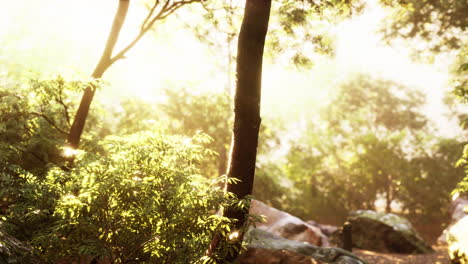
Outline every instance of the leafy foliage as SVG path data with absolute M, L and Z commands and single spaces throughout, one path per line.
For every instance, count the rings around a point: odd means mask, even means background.
M 446 221 L 445 216 L 449 215 L 449 208 L 447 208 L 451 198 L 450 194 L 457 184 L 463 177 L 464 173 L 462 168 L 456 166 L 456 162 L 463 150 L 464 143 L 454 139 L 438 139 L 431 147 L 430 149 L 411 159 L 406 176 L 402 178 L 401 186 L 402 186 L 398 199 L 404 202 L 403 207 L 408 210 L 411 216 L 423 215 L 426 223 L 437 221 Z
M 45 261 L 71 260 L 83 256 L 122 262 L 137 261 L 141 263 L 190 263 L 202 257 L 215 233 L 221 231 L 226 232 L 230 220 L 213 214 L 214 210 L 230 202 L 222 188 L 218 187 L 220 180 L 208 180 L 198 174 L 197 164 L 206 151 L 201 145 L 209 139 L 201 134 L 191 139 L 179 137 L 168 137 L 161 134 L 147 132 L 132 135 L 124 138 L 112 137 L 101 143 L 105 146 L 106 156 L 82 152 L 77 155 L 74 167 L 68 171 L 55 167 L 50 169 L 45 181 L 40 181 L 31 174 L 22 175 L 25 181 L 19 189 L 31 191 L 23 196 L 24 202 L 15 204 L 10 210 L 7 220 L 17 235 L 24 231 L 26 226 L 33 225 L 35 230 L 30 234 L 33 247 Z
M 231 143 L 232 119 L 233 113 L 231 103 L 231 96 L 225 92 L 208 92 L 192 93 L 186 88 L 165 90 L 165 95 L 167 100 L 159 105 L 160 108 L 168 118 L 168 131 L 171 133 L 184 135 L 188 136 L 193 135 L 200 131 L 210 136 L 213 140 L 203 145 L 207 148 L 215 151 L 217 155 L 206 156 L 201 164 L 203 174 L 209 176 L 225 175 L 228 158 L 228 151 Z M 279 127 L 270 120 L 267 120 L 261 124 L 258 151 L 259 155 L 267 155 L 279 142 L 278 131 L 273 130 L 272 127 Z
M 468 80 L 467 76 L 468 68 L 468 48 L 465 48 L 460 52 L 459 57 L 460 65 L 456 73 L 454 94 L 465 104 L 468 103 Z M 465 176 L 463 180 L 458 183 L 457 188 L 452 192 L 467 195 L 468 195 L 468 145 L 465 145 L 462 157 L 460 159 L 457 163 L 457 166 L 464 167 L 465 171 Z M 468 125 L 468 116 L 465 115 L 460 117 L 461 124 L 462 128 L 466 129 Z
M 67 81 L 59 76 L 54 79 L 38 80 L 32 80 L 29 85 L 24 88 L 17 87 L 13 93 L 11 88 L 0 89 L 0 106 L 2 110 L 0 114 L 0 138 L 3 143 L 1 148 L 2 154 L 1 161 L 14 164 L 32 172 L 40 172 L 49 163 L 57 164 L 63 161 L 61 154 L 61 148 L 64 144 L 70 125 L 70 115 L 68 110 L 74 107 L 73 99 L 90 82 L 86 81 Z M 93 132 L 86 137 L 84 148 L 92 148 L 93 144 L 89 141 L 94 141 L 100 130 L 101 120 L 95 115 L 91 115 L 89 122 L 94 127 Z
M 465 145 L 462 158 L 458 161 L 457 166 L 464 167 L 465 176 L 457 185 L 453 192 L 454 193 L 458 193 L 464 195 L 468 195 L 468 145 Z
M 403 212 L 424 216 L 431 221 L 444 221 L 446 215 L 445 204 L 449 203 L 451 189 L 462 177 L 462 171 L 453 167 L 460 149 L 461 143 L 455 140 L 435 139 L 425 134 L 427 119 L 419 110 L 425 99 L 421 94 L 399 84 L 385 80 L 374 79 L 358 74 L 355 78 L 343 83 L 329 105 L 324 108 L 320 117 L 309 122 L 306 133 L 298 140 L 292 142 L 284 172 L 294 185 L 304 186 L 300 192 L 291 197 L 299 206 L 288 209 L 295 214 L 307 218 L 313 217 L 322 221 L 339 223 L 340 219 L 344 219 L 349 211 L 359 209 L 375 209 L 376 200 L 384 200 L 388 211 L 392 210 L 392 203 L 396 202 L 403 206 Z M 304 207 L 302 201 L 306 201 L 309 206 Z
M 181 88 L 179 89 L 165 90 L 167 101 L 160 105 L 163 112 L 168 116 L 171 121 L 169 128 L 172 133 L 186 135 L 192 135 L 201 131 L 214 139 L 204 146 L 217 152 L 218 156 L 207 156 L 202 165 L 205 175 L 222 175 L 226 173 L 228 157 L 228 151 L 231 139 L 231 135 L 232 115 L 230 95 L 223 93 L 208 92 L 195 94 L 190 92 L 187 88 Z
M 382 2 L 385 4 L 399 7 L 396 15 L 396 19 L 393 18 L 392 26 L 386 28 L 386 34 L 390 37 L 394 37 L 398 35 L 408 38 L 412 38 L 419 37 L 428 42 L 432 50 L 437 52 L 447 48 L 452 49 L 457 49 L 463 46 L 466 39 L 462 38 L 468 25 L 468 21 L 466 15 L 468 12 L 468 6 L 464 0 L 426 0 L 422 1 L 416 0 L 383 0 Z
M 123 129 L 120 137 L 115 136 L 102 140 L 101 124 L 98 118 L 88 120 L 94 129 L 83 148 L 72 153 L 76 156 L 73 163 L 69 163 L 63 156 L 62 148 L 69 128 L 68 109 L 72 106 L 75 93 L 84 87 L 86 83 L 66 81 L 60 77 L 52 80 L 34 81 L 27 89 L 14 92 L 7 88 L 0 92 L 1 121 L 0 136 L 3 142 L 0 151 L 0 213 L 3 220 L 2 230 L 30 245 L 32 250 L 25 251 L 19 261 L 29 262 L 31 254 L 42 263 L 69 262 L 85 258 L 109 260 L 119 262 L 137 261 L 141 263 L 165 262 L 170 263 L 219 262 L 223 257 L 223 251 L 217 256 L 201 259 L 215 234 L 229 234 L 230 220 L 215 214 L 220 208 L 238 202 L 231 194 L 226 194 L 221 187 L 224 179 L 208 179 L 200 174 L 200 162 L 214 153 L 205 147 L 212 143 L 211 137 L 197 132 L 193 138 L 181 136 L 167 136 L 154 127 L 141 127 L 151 131 L 134 134 L 131 127 L 140 117 L 120 121 L 117 126 Z M 226 241 L 223 250 L 231 250 L 230 242 Z M 30 155 L 41 157 L 40 162 L 32 159 Z

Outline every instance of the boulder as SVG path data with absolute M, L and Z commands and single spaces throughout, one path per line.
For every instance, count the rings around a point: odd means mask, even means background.
M 306 222 L 308 224 L 317 227 L 321 230 L 322 234 L 323 234 L 328 237 L 332 236 L 332 234 L 338 230 L 338 226 L 320 224 L 312 220 L 310 220 Z
M 245 252 L 239 256 L 238 261 L 239 264 L 301 264 L 320 264 L 322 263 L 315 260 L 310 257 L 306 256 L 300 254 L 285 250 L 268 249 L 260 248 L 254 248 L 248 247 L 246 252 Z
M 430 253 L 434 251 L 419 235 L 414 229 L 409 221 L 402 217 L 392 214 L 379 213 L 371 210 L 359 210 L 351 213 L 347 220 L 351 224 L 352 230 L 352 243 L 353 247 L 379 252 L 385 253 L 418 254 Z M 342 228 L 333 235 L 334 241 L 341 246 Z
M 468 212 L 464 209 L 468 207 L 468 199 L 464 197 L 458 197 L 458 198 L 452 201 L 452 206 L 451 223 L 454 224 L 467 215 L 468 215 Z
M 466 215 L 460 219 L 453 225 L 449 228 L 447 234 L 447 238 L 449 254 L 450 258 L 453 261 L 450 263 L 464 264 L 468 264 L 468 215 Z
M 315 245 L 322 246 L 329 246 L 328 239 L 321 231 L 318 227 L 309 224 L 296 217 L 267 205 L 257 200 L 251 200 L 250 214 L 261 215 L 265 217 L 265 223 L 256 223 L 256 227 L 288 239 L 305 242 Z
M 238 261 L 241 264 L 283 264 L 294 263 L 303 264 L 301 263 L 314 264 L 330 263 L 337 264 L 365 264 L 365 262 L 349 252 L 339 248 L 321 247 L 310 244 L 306 242 L 302 242 L 286 239 L 264 230 L 256 228 L 251 228 L 245 236 L 245 240 L 248 244 L 247 245 L 248 250 L 239 256 Z
M 452 226 L 456 224 L 459 220 L 468 215 L 468 212 L 464 209 L 468 207 L 468 199 L 465 197 L 459 197 L 452 201 L 451 206 L 451 220 L 449 225 L 442 233 L 437 240 L 439 244 L 443 244 L 444 245 L 448 243 L 447 238 L 450 230 Z

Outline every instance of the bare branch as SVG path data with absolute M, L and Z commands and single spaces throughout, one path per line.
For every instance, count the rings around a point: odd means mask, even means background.
M 67 123 L 71 128 L 70 114 L 69 116 L 68 106 L 64 103 L 63 96 L 63 90 L 61 89 L 59 89 L 59 94 L 57 99 L 56 100 L 63 108 L 64 109 L 65 117 Z
M 126 52 L 136 45 L 137 42 L 152 28 L 156 21 L 164 19 L 169 15 L 182 6 L 188 4 L 196 2 L 203 2 L 203 0 L 186 0 L 180 1 L 174 3 L 170 6 L 170 1 L 166 1 L 157 14 L 152 18 L 149 17 L 155 12 L 156 6 L 160 2 L 156 0 L 156 4 L 152 8 L 149 15 L 145 19 L 141 27 L 139 34 L 125 47 L 113 57 L 110 60 L 109 64 L 111 65 L 118 60 L 124 58 Z
M 141 31 L 145 28 L 147 23 L 150 19 L 154 13 L 155 10 L 159 3 L 159 2 L 160 1 L 156 0 L 153 6 L 150 10 L 147 16 L 144 20 L 141 26 L 140 31 Z
M 179 8 L 184 5 L 196 2 L 203 2 L 200 0 L 184 0 L 186 1 L 182 1 L 176 2 L 167 9 L 165 14 L 160 17 L 159 19 L 163 19 L 170 15 L 171 14 Z
M 30 154 L 36 158 L 38 160 L 44 164 L 47 164 L 47 162 L 43 159 L 40 157 L 35 153 L 31 151 L 21 151 L 26 154 Z
M 30 114 L 41 117 L 55 129 L 59 132 L 65 135 L 68 135 L 69 133 L 58 127 L 53 120 L 49 119 L 45 114 L 36 112 L 31 112 Z
M 171 1 L 167 0 L 166 1 L 164 5 L 159 12 L 157 16 L 155 16 L 151 23 L 151 27 L 155 22 L 156 21 L 161 19 L 161 17 L 165 11 L 166 9 L 167 11 L 168 5 L 170 9 L 171 6 L 172 8 L 172 4 L 170 7 L 169 4 L 170 2 Z M 174 4 L 175 4 L 174 2 L 173 6 Z

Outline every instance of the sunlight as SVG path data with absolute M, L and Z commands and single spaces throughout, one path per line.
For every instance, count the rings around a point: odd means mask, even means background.
M 237 231 L 235 231 L 229 234 L 229 240 L 235 240 L 239 238 L 239 232 Z
M 30 69 L 46 76 L 60 74 L 65 77 L 89 76 L 101 55 L 104 48 L 110 30 L 117 6 L 117 2 L 110 0 L 93 1 L 87 0 L 70 2 L 57 0 L 47 0 L 47 4 L 30 1 L 13 1 L 7 2 L 5 7 L 0 10 L 0 21 L 4 26 L 0 28 L 0 45 L 5 46 L 11 46 L 22 51 L 22 55 L 13 59 L 28 64 Z M 160 91 L 170 83 L 176 81 L 182 83 L 189 81 L 199 80 L 201 76 L 207 76 L 207 67 L 199 67 L 208 61 L 204 46 L 196 42 L 194 38 L 189 32 L 178 30 L 165 26 L 166 20 L 156 23 L 153 31 L 148 32 L 135 47 L 128 52 L 124 63 L 120 61 L 114 64 L 104 75 L 104 79 L 112 84 L 112 91 L 104 92 L 112 97 L 135 96 L 145 100 L 154 101 L 161 100 Z M 139 0 L 131 5 L 114 51 L 114 55 L 126 46 L 137 36 L 142 21 L 148 11 L 143 4 L 144 0 Z M 34 57 L 39 58 L 34 61 L 29 60 Z
M 64 147 L 63 150 L 63 156 L 69 158 L 76 156 L 79 152 L 79 151 L 70 147 Z
M 456 133 L 457 132 L 447 128 L 453 127 L 446 118 L 447 107 L 443 104 L 443 98 L 447 90 L 450 89 L 449 78 L 449 59 L 443 63 L 439 63 L 438 67 L 428 64 L 414 62 L 411 58 L 411 47 L 404 44 L 396 47 L 390 47 L 383 42 L 382 37 L 377 31 L 380 23 L 388 13 L 376 0 L 368 0 L 369 5 L 363 15 L 341 23 L 336 29 L 337 40 L 336 53 L 337 70 L 342 73 L 343 78 L 358 72 L 368 73 L 374 76 L 379 76 L 383 78 L 393 80 L 405 85 L 421 90 L 426 95 L 427 103 L 423 110 L 428 117 L 437 122 L 442 133 L 448 135 Z

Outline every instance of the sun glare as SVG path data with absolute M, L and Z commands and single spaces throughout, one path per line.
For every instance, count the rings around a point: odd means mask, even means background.
M 79 151 L 70 147 L 64 147 L 63 150 L 63 156 L 69 158 L 76 156 L 79 152 Z
M 398 46 L 392 48 L 383 42 L 381 34 L 378 33 L 378 28 L 380 23 L 385 17 L 388 12 L 374 0 L 368 0 L 368 5 L 366 11 L 360 16 L 344 22 L 339 25 L 336 29 L 337 40 L 336 53 L 336 57 L 337 71 L 342 73 L 343 78 L 347 78 L 347 76 L 358 72 L 368 73 L 374 76 L 379 76 L 385 79 L 390 79 L 407 86 L 421 90 L 426 95 L 427 103 L 423 110 L 429 117 L 437 122 L 442 133 L 447 135 L 455 133 L 453 130 L 453 124 L 449 125 L 449 122 L 445 116 L 447 109 L 443 102 L 444 95 L 450 87 L 449 78 L 449 59 L 437 67 L 434 65 L 414 62 L 411 58 L 411 48 L 408 43 L 402 43 Z
M 384 44 L 376 30 L 387 11 L 379 5 L 376 0 L 368 0 L 367 8 L 363 14 L 340 24 L 335 28 L 336 42 L 335 58 L 318 61 L 314 60 L 316 67 L 306 71 L 299 71 L 282 64 L 264 64 L 262 111 L 265 115 L 282 113 L 298 115 L 304 109 L 311 109 L 328 101 L 332 87 L 355 72 L 364 72 L 395 80 L 412 87 L 417 87 L 426 94 L 429 102 L 426 111 L 433 119 L 443 120 L 443 108 L 442 97 L 448 84 L 447 67 L 442 66 L 443 70 L 437 69 L 433 65 L 417 64 L 409 58 L 410 48 L 403 46 L 393 48 Z M 34 1 L 10 1 L 5 3 L 6 7 L 0 10 L 0 20 L 4 26 L 0 28 L 0 44 L 5 45 L 11 43 L 22 50 L 20 57 L 7 60 L 18 61 L 51 75 L 79 74 L 83 77 L 89 76 L 103 51 L 117 6 L 114 0 L 91 0 L 75 1 L 47 0 L 47 4 Z M 217 68 L 216 59 L 208 52 L 208 48 L 194 37 L 189 30 L 176 27 L 169 21 L 156 22 L 154 30 L 150 32 L 127 54 L 127 58 L 114 64 L 103 77 L 110 85 L 104 88 L 102 93 L 113 98 L 132 96 L 155 102 L 162 100 L 161 92 L 163 88 L 189 86 L 192 90 L 205 89 L 221 91 L 225 86 L 227 75 Z M 148 11 L 143 4 L 143 0 L 131 4 L 126 20 L 115 49 L 117 51 L 128 44 L 138 33 L 140 24 Z

